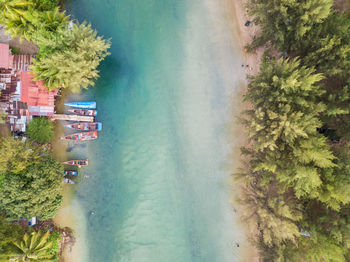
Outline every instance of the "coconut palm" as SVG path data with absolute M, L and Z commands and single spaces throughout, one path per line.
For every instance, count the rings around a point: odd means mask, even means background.
M 43 236 L 40 231 L 37 232 L 33 232 L 30 236 L 26 232 L 22 240 L 13 243 L 16 248 L 16 255 L 9 260 L 15 262 L 46 261 L 51 261 L 54 255 L 50 254 L 49 250 L 53 243 L 47 240 L 50 234 L 50 231 L 47 231 Z
M 7 24 L 7 22 L 18 19 L 25 14 L 29 7 L 33 6 L 33 4 L 31 1 L 21 0 L 11 0 L 13 1 L 7 0 L 0 0 L 0 11 L 1 9 L 0 18 L 0 23 L 3 24 Z

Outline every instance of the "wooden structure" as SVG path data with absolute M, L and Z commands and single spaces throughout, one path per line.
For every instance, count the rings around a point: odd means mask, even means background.
M 73 115 L 59 114 L 55 114 L 49 117 L 54 120 L 59 120 L 81 122 L 94 122 L 94 118 L 93 116 L 89 116 Z

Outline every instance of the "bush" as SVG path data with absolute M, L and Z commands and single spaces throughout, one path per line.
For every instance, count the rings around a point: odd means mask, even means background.
M 39 117 L 35 118 L 28 124 L 27 129 L 27 133 L 29 137 L 39 143 L 48 143 L 51 139 L 53 134 L 53 130 L 54 128 L 52 122 L 50 122 L 47 118 L 43 117 Z

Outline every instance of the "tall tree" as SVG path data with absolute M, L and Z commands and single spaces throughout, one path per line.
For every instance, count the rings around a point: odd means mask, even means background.
M 246 111 L 247 118 L 243 121 L 249 130 L 249 137 L 253 144 L 254 153 L 258 158 L 252 170 L 257 171 L 267 171 L 275 175 L 281 190 L 286 190 L 293 188 L 297 197 L 317 197 L 322 184 L 323 169 L 335 166 L 333 162 L 334 157 L 325 138 L 316 131 L 322 124 L 318 115 L 325 110 L 325 105 L 319 101 L 324 91 L 317 83 L 323 79 L 322 75 L 315 74 L 313 69 L 300 66 L 300 60 L 280 60 L 276 62 L 262 63 L 260 76 L 252 77 L 245 99 L 254 105 L 252 109 Z
M 85 89 L 94 85 L 94 80 L 98 78 L 98 72 L 97 68 L 100 62 L 109 54 L 107 50 L 110 46 L 109 42 L 97 36 L 97 32 L 90 27 L 92 26 L 85 24 L 74 24 L 71 29 L 65 29 L 61 31 L 60 37 L 53 45 L 52 52 L 49 56 L 41 57 L 35 61 L 32 68 L 35 75 L 35 80 L 44 80 L 44 85 L 50 88 L 67 88 L 74 92 L 78 92 L 82 89 Z M 63 45 L 59 44 L 56 43 L 63 43 Z
M 330 13 L 333 2 L 333 0 L 281 0 L 277 1 L 265 0 L 250 0 L 248 3 L 249 11 L 250 15 L 254 15 L 254 22 L 261 26 L 262 31 L 260 36 L 253 41 L 253 47 L 259 46 L 271 41 L 277 49 L 287 51 L 289 51 L 291 45 L 296 41 L 301 41 L 306 33 L 311 30 L 314 25 L 322 22 Z
M 7 160 L 0 165 L 4 167 L 1 172 L 2 178 L 2 186 L 0 189 L 0 212 L 5 212 L 8 217 L 15 219 L 22 217 L 29 218 L 37 215 L 41 219 L 47 219 L 53 217 L 57 211 L 61 203 L 62 199 L 61 193 L 63 184 L 63 166 L 55 160 L 50 153 L 37 146 L 27 143 L 23 145 L 15 140 L 10 146 L 17 145 L 19 149 L 8 146 L 4 147 L 0 147 L 0 156 L 6 156 Z M 8 155 L 7 147 L 11 150 Z

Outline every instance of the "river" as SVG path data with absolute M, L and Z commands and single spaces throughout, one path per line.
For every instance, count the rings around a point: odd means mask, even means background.
M 66 260 L 77 262 L 229 262 L 242 261 L 245 248 L 244 232 L 230 201 L 234 192 L 232 184 L 232 149 L 237 152 L 238 142 L 230 133 L 234 124 L 234 114 L 240 110 L 238 100 L 245 73 L 241 69 L 242 58 L 234 23 L 228 0 L 68 0 L 65 7 L 72 16 L 80 21 L 87 20 L 103 37 L 112 39 L 111 55 L 100 65 L 100 78 L 93 88 L 79 96 L 71 97 L 71 100 L 93 99 L 97 101 L 99 114 L 97 120 L 103 122 L 103 129 L 98 140 L 77 148 L 70 153 L 70 157 L 88 157 L 91 166 L 82 170 L 90 178 L 80 180 L 75 197 L 62 209 L 60 216 L 73 221 L 77 237 L 77 244 Z M 240 243 L 240 247 L 235 247 L 235 243 Z M 95 215 L 88 214 L 93 210 Z

